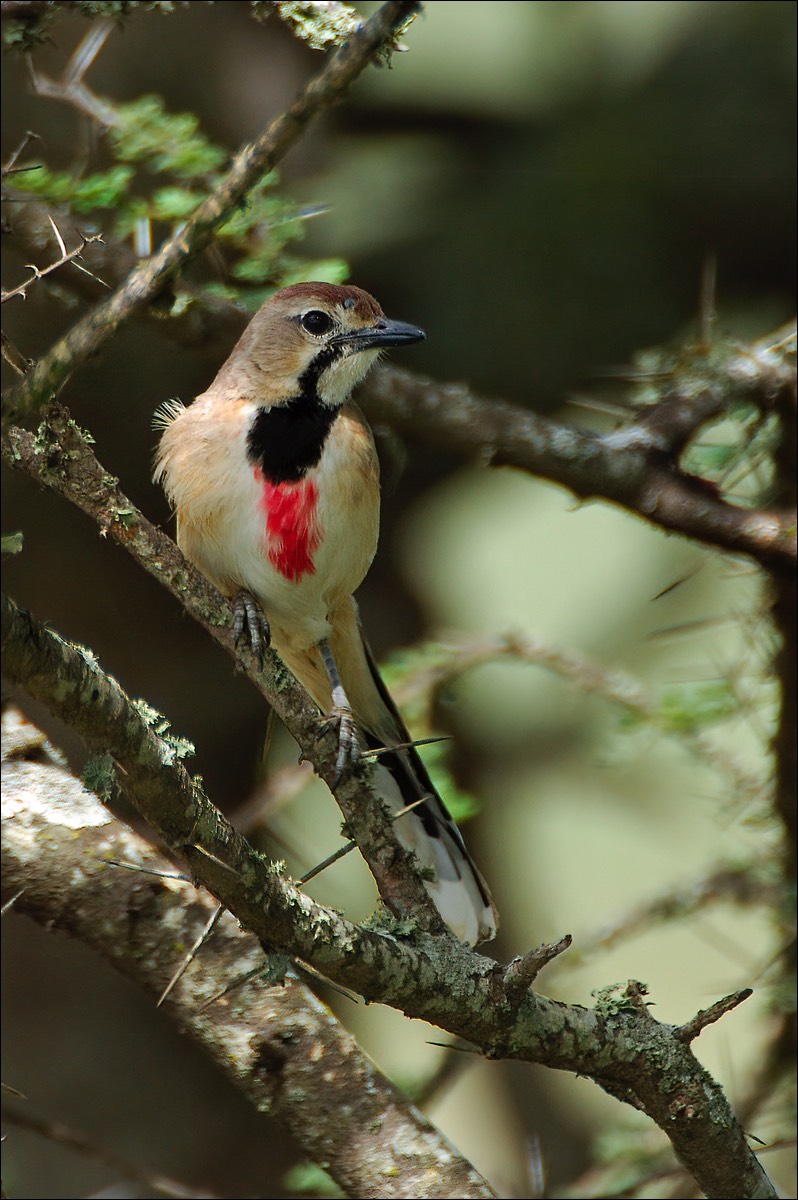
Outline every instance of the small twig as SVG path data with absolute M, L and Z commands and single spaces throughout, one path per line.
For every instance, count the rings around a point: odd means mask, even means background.
M 753 993 L 753 988 L 745 988 L 718 1001 L 706 1009 L 698 1012 L 691 1020 L 677 1028 L 675 1032 L 676 1038 L 685 1044 L 689 1044 L 709 1025 L 716 1022 L 727 1013 L 731 1011 L 750 997 Z
M 103 281 L 76 261 L 81 257 L 83 252 L 88 245 L 103 241 L 103 234 L 85 235 L 80 233 L 81 243 L 74 250 L 68 251 L 63 238 L 54 221 L 50 218 L 51 223 L 60 252 L 60 259 L 41 270 L 34 264 L 25 264 L 32 273 L 31 278 L 9 291 L 3 291 L 0 297 L 0 303 L 4 303 L 8 300 L 18 296 L 27 299 L 27 289 L 34 283 L 43 279 L 55 271 L 69 263 L 73 263 L 77 268 L 107 287 Z
M 195 958 L 201 948 L 209 939 L 225 908 L 220 904 L 213 913 L 205 926 L 186 955 L 183 961 L 171 978 L 155 1004 L 159 1008 Z
M 702 269 L 699 307 L 701 347 L 708 350 L 711 345 L 712 339 L 712 327 L 716 317 L 717 257 L 713 252 L 706 256 Z
M 32 131 L 26 131 L 21 141 L 2 168 L 2 176 L 29 170 L 34 168 L 30 167 L 16 168 L 15 164 L 33 140 L 39 140 L 40 136 Z
M 348 841 L 345 845 L 341 847 L 318 864 L 299 879 L 295 881 L 295 886 L 301 888 L 329 867 L 344 857 L 357 848 L 357 844 L 353 841 Z
M 540 972 L 545 966 L 567 950 L 572 945 L 572 937 L 569 933 L 555 943 L 542 945 L 522 956 L 514 958 L 505 969 L 503 978 L 505 995 L 513 1003 L 518 1001 L 531 986 Z
M 537 1134 L 529 1134 L 526 1139 L 527 1155 L 526 1161 L 528 1178 L 527 1182 L 529 1195 L 532 1200 L 539 1200 L 546 1195 L 546 1176 L 545 1165 L 540 1138 Z
M 425 738 L 414 739 L 408 741 L 370 749 L 361 752 L 361 759 L 366 760 L 372 757 L 376 757 L 399 750 L 407 749 L 451 740 L 450 735 L 439 735 Z
M 7 912 L 12 909 L 22 894 L 24 889 L 20 889 L 5 902 L 0 909 L 0 916 L 5 916 Z
M 193 842 L 188 844 L 183 848 L 185 853 L 193 852 L 201 855 L 216 865 L 229 872 L 234 875 L 238 874 L 237 870 L 223 860 L 201 846 Z
M 262 975 L 264 969 L 262 965 L 259 966 L 234 979 L 218 990 L 200 1005 L 198 1011 L 201 1012 L 242 986 Z
M 457 1044 L 452 1042 L 443 1042 L 431 1040 L 427 1040 L 426 1044 L 434 1047 L 465 1054 L 483 1056 L 483 1051 L 474 1046 Z
M 4 331 L 2 331 L 2 357 L 18 375 L 23 376 L 33 366 L 34 360 L 27 359 L 18 348 L 8 337 Z
M 358 847 L 356 842 L 351 840 L 328 857 L 295 882 L 296 887 L 302 887 L 326 869 Z M 397 820 L 425 802 L 428 797 L 422 797 L 392 814 L 392 820 Z
M 137 864 L 113 859 L 108 859 L 108 865 L 125 869 L 135 872 L 154 876 L 172 881 L 184 882 L 193 884 L 194 881 L 187 875 L 171 873 L 141 866 Z
M 336 102 L 373 59 L 375 55 L 418 8 L 417 0 L 387 0 L 308 83 L 294 103 L 253 141 L 242 147 L 222 181 L 153 257 L 140 264 L 108 301 L 74 324 L 23 380 L 19 381 L 6 397 L 5 420 L 14 419 L 30 409 L 37 410 L 57 393 L 74 371 L 113 337 L 121 324 L 156 298 L 173 278 L 211 241 L 217 231 L 267 171 L 272 170 L 298 140 L 311 120 Z
M 216 1195 L 204 1188 L 199 1191 L 164 1176 L 146 1174 L 139 1166 L 94 1145 L 81 1135 L 61 1122 L 55 1122 L 34 1116 L 29 1113 L 11 1109 L 4 1105 L 2 1111 L 3 1119 L 18 1127 L 40 1135 L 55 1144 L 61 1145 L 118 1175 L 177 1200 L 198 1200 Z
M 112 21 L 100 21 L 88 31 L 70 58 L 64 70 L 61 80 L 54 80 L 38 72 L 35 67 L 31 56 L 27 57 L 33 90 L 40 96 L 69 104 L 105 128 L 109 128 L 118 123 L 118 117 L 113 106 L 106 103 L 92 91 L 84 81 L 84 77 L 94 62 L 113 28 Z

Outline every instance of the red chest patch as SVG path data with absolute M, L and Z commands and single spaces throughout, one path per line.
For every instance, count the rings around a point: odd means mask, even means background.
M 307 480 L 274 484 L 264 480 L 260 469 L 256 469 L 255 476 L 262 489 L 261 506 L 265 513 L 269 561 L 289 581 L 298 581 L 305 573 L 315 573 L 313 555 L 321 542 L 317 519 L 317 490 L 315 484 Z

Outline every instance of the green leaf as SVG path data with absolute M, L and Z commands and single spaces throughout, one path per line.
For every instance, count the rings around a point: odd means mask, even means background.
M 303 1163 L 293 1167 L 284 1175 L 284 1184 L 289 1191 L 295 1194 L 319 1198 L 319 1200 L 336 1200 L 340 1197 L 344 1197 L 345 1193 L 321 1167 L 313 1163 Z
M 24 536 L 22 532 L 19 531 L 2 537 L 2 553 L 13 555 L 21 553 L 24 541 Z
M 199 119 L 192 113 L 171 114 L 165 111 L 162 97 L 148 95 L 127 104 L 116 106 L 117 122 L 108 133 L 115 156 L 123 162 L 142 162 L 152 172 L 170 173 L 182 178 L 194 178 L 205 176 L 222 166 L 227 156 L 225 151 L 211 144 L 199 130 Z
M 150 203 L 150 214 L 153 218 L 168 221 L 181 221 L 187 219 L 203 198 L 201 194 L 187 189 L 174 186 L 159 189 L 153 193 Z
M 727 719 L 739 711 L 740 703 L 728 682 L 724 680 L 681 685 L 670 689 L 660 698 L 659 716 L 666 727 L 679 732 L 695 732 L 708 725 Z
M 101 209 L 113 209 L 118 207 L 127 194 L 130 183 L 135 173 L 132 167 L 119 164 L 107 170 L 83 177 L 67 172 L 50 172 L 45 166 L 35 172 L 26 173 L 24 181 L 25 192 L 40 196 L 53 204 L 66 206 L 78 213 L 92 212 Z

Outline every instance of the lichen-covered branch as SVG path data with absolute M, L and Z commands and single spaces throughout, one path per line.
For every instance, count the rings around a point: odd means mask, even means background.
M 85 436 L 65 412 L 53 410 L 36 436 L 15 427 L 3 434 L 3 456 L 11 465 L 27 471 L 39 482 L 67 498 L 94 520 L 102 533 L 117 542 L 178 599 L 183 606 L 247 672 L 336 797 L 351 835 L 358 842 L 389 910 L 399 914 L 411 914 L 428 928 L 437 927 L 441 920 L 418 873 L 410 866 L 408 852 L 402 847 L 384 808 L 373 796 L 365 769 L 347 771 L 339 782 L 336 766 L 337 734 L 321 722 L 315 706 L 273 652 L 265 651 L 263 662 L 234 640 L 232 607 L 197 569 L 187 562 L 175 544 L 141 514 L 97 460 Z
M 348 1195 L 381 1197 L 434 1196 L 492 1197 L 493 1190 L 377 1069 L 336 1020 L 291 971 L 269 982 L 269 964 L 256 938 L 242 932 L 233 916 L 224 914 L 196 962 L 171 991 L 165 1007 L 177 1024 L 195 1040 L 258 1111 L 266 1111 L 287 1127 L 311 1159 L 323 1165 Z M 4 831 L 3 846 L 4 895 L 20 893 L 14 907 L 50 929 L 58 928 L 84 941 L 155 998 L 176 967 L 176 943 L 191 941 L 216 907 L 209 895 L 169 878 L 170 864 L 142 839 L 117 821 L 74 779 L 38 730 L 12 710 L 3 716 Z M 215 994 L 251 973 L 254 977 L 236 987 L 236 1003 L 208 1003 Z M 112 860 L 151 872 L 166 872 L 161 877 L 111 865 Z M 164 929 L 181 930 L 180 938 L 164 937 Z
M 37 410 L 55 396 L 74 371 L 107 343 L 121 324 L 156 297 L 185 266 L 205 246 L 246 195 L 247 191 L 278 163 L 299 138 L 310 121 L 341 96 L 379 50 L 420 6 L 413 0 L 388 0 L 350 39 L 309 82 L 294 103 L 257 138 L 240 150 L 219 187 L 196 208 L 182 227 L 157 253 L 136 267 L 125 283 L 109 298 L 73 325 L 5 399 L 3 421 L 14 420 Z
M 681 471 L 654 415 L 644 410 L 638 420 L 615 434 L 599 435 L 569 427 L 504 402 L 481 399 L 464 384 L 441 384 L 392 368 L 377 368 L 371 374 L 363 392 L 362 403 L 370 417 L 410 436 L 417 436 L 484 465 L 517 467 L 564 486 L 581 498 L 602 498 L 618 504 L 656 525 L 731 552 L 747 554 L 773 572 L 794 573 L 796 562 L 796 515 L 793 507 L 754 511 L 727 503 L 710 485 Z M 666 405 L 683 444 L 688 417 L 693 432 L 722 409 L 746 400 L 771 405 L 779 393 L 795 394 L 795 358 L 781 342 L 730 350 L 703 364 L 697 359 L 682 377 L 683 405 L 678 404 L 679 380 L 673 381 Z
M 506 968 L 468 949 L 451 936 L 418 932 L 408 942 L 392 933 L 367 931 L 312 903 L 277 874 L 212 805 L 175 757 L 173 744 L 158 736 L 112 678 L 103 675 L 96 662 L 5 600 L 2 639 L 7 675 L 63 718 L 95 749 L 102 748 L 120 767 L 127 793 L 157 833 L 182 854 L 196 878 L 246 927 L 276 950 L 301 959 L 334 981 L 469 1040 L 491 1056 L 519 1058 L 589 1075 L 612 1095 L 645 1111 L 667 1133 L 678 1157 L 708 1197 L 773 1197 L 776 1193 L 752 1152 L 721 1090 L 693 1056 L 674 1027 L 656 1022 L 642 997 L 645 989 L 631 981 L 625 991 L 607 990 L 593 1010 L 558 1003 L 519 987 L 518 962 Z

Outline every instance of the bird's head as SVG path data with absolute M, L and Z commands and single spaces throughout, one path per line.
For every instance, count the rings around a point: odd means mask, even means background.
M 271 407 L 302 397 L 316 399 L 327 408 L 337 408 L 343 405 L 384 349 L 421 341 L 426 336 L 420 328 L 386 318 L 378 302 L 365 291 L 353 286 L 341 286 L 317 282 L 295 284 L 276 293 L 256 313 L 216 382 L 235 387 L 239 394 Z

